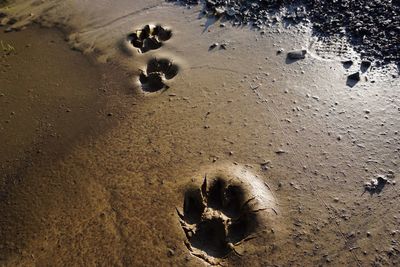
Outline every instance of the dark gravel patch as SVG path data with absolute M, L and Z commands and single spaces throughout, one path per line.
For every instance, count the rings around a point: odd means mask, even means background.
M 170 2 L 176 2 L 183 5 L 193 5 L 202 4 L 207 15 L 221 16 L 230 21 L 235 25 L 250 25 L 257 28 L 277 22 L 281 19 L 287 23 L 295 24 L 305 22 L 311 22 L 314 34 L 318 36 L 339 36 L 346 37 L 363 59 L 373 60 L 375 65 L 382 65 L 393 62 L 400 66 L 400 0 L 328 0 L 322 1 L 310 0 L 202 0 L 166 0 Z

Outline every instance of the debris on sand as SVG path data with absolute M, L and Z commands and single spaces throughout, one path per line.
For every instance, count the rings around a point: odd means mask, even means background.
M 261 169 L 264 171 L 266 171 L 270 169 L 271 168 L 270 163 L 271 163 L 268 159 L 268 161 L 261 162 L 260 165 Z
M 345 69 L 349 69 L 353 64 L 353 61 L 351 60 L 344 60 L 346 61 L 342 61 L 342 64 Z
M 354 73 L 348 76 L 348 79 L 353 80 L 358 82 L 359 80 L 360 82 L 360 76 L 359 72 L 355 72 L 357 73 Z
M 360 69 L 362 73 L 363 71 L 363 73 L 367 71 L 370 67 L 372 63 L 370 62 L 372 61 L 364 60 L 361 62 Z
M 394 185 L 396 182 L 391 178 L 394 178 L 394 175 L 390 173 L 387 175 L 379 175 L 375 178 L 368 182 L 364 184 L 365 191 L 367 191 L 371 193 L 372 194 L 376 193 L 378 194 L 382 191 L 386 184 L 390 184 Z
M 354 87 L 360 80 L 360 73 L 358 72 L 351 74 L 347 77 L 347 81 L 346 84 L 350 87 Z
M 216 42 L 212 44 L 209 47 L 209 51 L 213 50 L 218 47 L 219 47 L 220 51 L 222 48 L 222 50 L 226 50 L 227 48 L 228 43 L 226 42 L 219 44 L 221 43 Z
M 281 149 L 278 150 L 274 152 L 279 155 L 279 154 L 283 154 L 287 153 L 287 152 Z
M 226 50 L 227 48 L 227 43 L 224 43 L 220 45 L 220 49 Z
M 295 60 L 304 59 L 306 54 L 307 54 L 307 50 L 303 49 L 304 50 L 294 50 L 287 53 L 287 55 L 288 59 Z
M 213 50 L 214 49 L 218 46 L 219 46 L 219 43 L 214 43 L 209 46 L 209 50 Z
M 379 66 L 393 62 L 400 66 L 400 47 L 397 42 L 400 34 L 400 6 L 399 1 L 364 0 L 354 1 L 349 0 L 333 1 L 298 0 L 251 0 L 247 1 L 239 0 L 166 0 L 170 2 L 176 2 L 186 5 L 202 4 L 204 8 L 203 14 L 212 14 L 217 17 L 222 17 L 236 26 L 245 25 L 250 25 L 257 29 L 263 30 L 266 25 L 272 25 L 280 21 L 292 24 L 307 23 L 311 22 L 314 36 L 335 36 L 342 37 L 350 42 L 356 51 L 360 53 L 361 58 L 368 59 L 374 58 L 374 63 Z

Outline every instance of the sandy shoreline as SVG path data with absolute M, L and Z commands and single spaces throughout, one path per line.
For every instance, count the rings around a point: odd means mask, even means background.
M 398 215 L 398 185 L 387 185 L 380 195 L 363 194 L 365 182 L 380 174 L 399 173 L 399 82 L 375 71 L 368 72 L 360 83 L 350 90 L 345 83 L 349 70 L 345 70 L 339 60 L 324 59 L 313 53 L 307 28 L 275 28 L 262 35 L 247 28 L 219 27 L 220 23 L 198 17 L 198 10 L 182 8 L 159 1 L 122 1 L 117 5 L 105 0 L 94 5 L 67 1 L 57 6 L 55 1 L 31 6 L 31 2 L 20 3 L 8 10 L 21 18 L 21 25 L 31 20 L 25 14 L 51 26 L 54 21 L 68 26 L 67 44 L 62 35 L 53 31 L 30 26 L 25 30 L 0 35 L 1 40 L 16 47 L 17 53 L 2 57 L 0 80 L 9 87 L 1 87 L 1 165 L 6 174 L 1 177 L 0 265 L 9 266 L 170 266 L 200 266 L 207 263 L 189 251 L 185 243 L 188 237 L 183 230 L 176 209 L 183 209 L 185 192 L 191 187 L 200 187 L 204 175 L 220 169 L 222 173 L 242 177 L 233 171 L 238 168 L 268 186 L 277 200 L 276 212 L 267 213 L 270 220 L 257 237 L 237 246 L 238 254 L 233 252 L 220 262 L 227 265 L 289 266 L 397 264 Z M 142 93 L 138 75 L 152 58 L 165 58 L 180 67 L 176 75 L 165 82 L 169 89 L 148 95 Z M 142 54 L 128 44 L 126 36 L 150 23 L 171 29 L 173 36 L 160 47 Z M 286 51 L 307 47 L 310 52 L 305 59 L 287 65 Z M 41 122 L 55 126 L 37 131 L 37 117 Z M 26 91 L 33 78 L 33 96 L 25 100 Z M 69 45 L 100 61 L 88 60 Z M 49 140 L 48 135 L 56 135 L 56 141 Z M 219 44 L 226 44 L 226 49 L 220 49 Z M 100 12 L 109 7 L 109 14 Z M 208 49 L 217 42 L 216 49 Z

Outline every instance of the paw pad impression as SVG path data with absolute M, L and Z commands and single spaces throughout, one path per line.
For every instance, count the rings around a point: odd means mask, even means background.
M 165 81 L 174 78 L 177 74 L 179 70 L 179 67 L 171 62 L 170 60 L 165 58 L 159 59 L 154 58 L 149 61 L 147 66 L 146 71 L 142 71 L 139 77 L 139 80 L 142 86 L 143 91 L 148 92 L 155 92 L 160 90 L 169 88 L 165 83 Z
M 149 51 L 158 49 L 162 46 L 164 42 L 170 39 L 172 35 L 172 31 L 163 27 L 160 25 L 146 25 L 141 29 L 136 31 L 128 35 L 128 41 L 135 47 L 139 49 L 141 53 L 145 53 Z

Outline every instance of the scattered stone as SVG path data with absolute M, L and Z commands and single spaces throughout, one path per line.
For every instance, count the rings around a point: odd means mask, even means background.
M 214 44 L 210 45 L 209 50 L 212 50 L 216 48 L 219 44 L 217 43 L 212 43 Z
M 305 49 L 301 50 L 296 50 L 288 52 L 287 57 L 292 60 L 295 60 L 304 59 L 306 54 L 307 54 L 307 50 L 303 50 Z
M 393 180 L 389 179 L 389 177 L 391 178 L 390 174 L 388 175 L 379 175 L 375 178 L 368 182 L 364 184 L 365 191 L 367 191 L 371 193 L 372 194 L 376 193 L 378 194 L 382 191 L 386 184 L 395 184 Z
M 270 167 L 270 165 L 269 167 L 270 161 L 266 161 L 261 163 L 260 164 L 261 168 L 263 171 L 267 171 Z
M 280 22 L 287 24 L 311 23 L 314 35 L 325 41 L 328 47 L 331 35 L 347 40 L 360 55 L 362 59 L 373 59 L 377 66 L 388 64 L 392 62 L 400 66 L 400 47 L 397 42 L 400 35 L 400 8 L 399 1 L 364 0 L 354 1 L 347 0 L 335 1 L 291 0 L 253 0 L 249 1 L 237 0 L 165 0 L 172 2 L 178 2 L 185 5 L 193 5 L 202 4 L 204 8 L 203 14 L 213 14 L 229 21 L 235 26 L 248 25 L 265 32 L 265 27 Z
M 351 80 L 358 81 L 356 82 L 360 81 L 360 74 L 361 73 L 358 72 L 354 73 L 348 76 L 348 79 Z
M 225 7 L 221 6 L 222 7 L 216 7 L 215 10 L 215 14 L 216 16 L 220 16 L 224 14 L 226 11 Z
M 371 62 L 367 60 L 363 60 L 361 63 L 360 68 L 361 72 L 363 72 L 363 73 L 367 71 L 370 67 L 372 63 Z
M 168 249 L 168 253 L 167 251 L 168 257 L 171 257 L 175 255 L 175 251 L 172 249 Z
M 347 77 L 347 81 L 346 84 L 350 87 L 352 87 L 356 85 L 360 80 L 360 73 L 358 72 L 351 74 Z
M 347 61 L 342 61 L 342 64 L 345 69 L 349 69 L 353 64 L 353 61 L 351 60 L 345 60 Z

